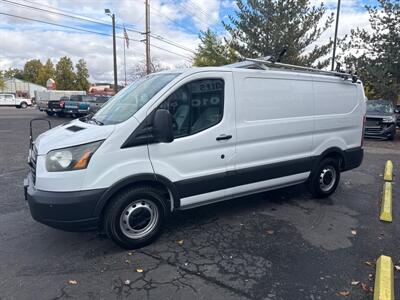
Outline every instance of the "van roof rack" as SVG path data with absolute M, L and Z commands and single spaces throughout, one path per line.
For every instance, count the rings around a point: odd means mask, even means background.
M 319 74 L 323 75 L 334 76 L 342 78 L 346 80 L 351 79 L 353 83 L 359 82 L 357 75 L 351 72 L 347 73 L 340 70 L 340 66 L 339 62 L 335 71 L 330 71 L 322 70 L 314 68 L 301 66 L 282 63 L 278 62 L 271 56 L 268 56 L 260 59 L 246 58 L 245 57 L 244 61 L 228 65 L 230 67 L 242 68 L 251 69 L 262 69 L 267 70 L 271 68 L 278 68 L 290 70 L 294 70 L 306 72 L 310 72 Z

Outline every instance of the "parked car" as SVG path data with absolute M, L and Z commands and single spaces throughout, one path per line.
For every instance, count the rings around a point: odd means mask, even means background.
M 15 97 L 15 95 L 14 94 L 6 93 L 0 93 L 0 106 L 14 106 L 18 108 L 27 108 L 27 107 L 32 105 L 32 103 L 30 99 L 28 98 L 23 98 Z
M 400 105 L 397 105 L 396 110 L 397 114 L 396 118 L 397 116 L 397 127 L 399 127 L 400 129 Z
M 48 110 L 48 102 L 51 101 L 58 101 L 63 97 L 68 97 L 71 95 L 86 95 L 86 91 L 75 91 L 55 90 L 49 90 L 45 91 L 35 91 L 35 95 L 36 105 L 39 110 L 42 111 L 48 112 L 49 115 L 53 115 L 57 112 L 50 110 L 52 109 Z M 56 108 L 57 105 L 54 103 L 52 103 L 53 108 Z
M 83 95 L 72 95 L 68 101 L 65 101 L 64 106 L 64 111 L 63 109 L 64 114 L 73 116 L 74 117 L 84 116 L 90 112 L 91 104 L 95 102 L 96 98 L 95 96 Z
M 47 115 L 51 116 L 55 114 L 60 117 L 64 116 L 64 111 L 63 113 L 65 100 L 68 98 L 65 95 L 58 100 L 51 100 L 47 102 L 47 106 L 45 109 Z
M 339 73 L 324 75 L 319 72 L 302 72 L 272 68 L 255 70 L 258 64 L 249 63 L 246 68 L 241 65 L 168 71 L 151 74 L 132 84 L 114 97 L 93 116 L 74 120 L 66 125 L 54 128 L 40 135 L 31 149 L 29 158 L 31 170 L 24 182 L 25 194 L 32 215 L 35 220 L 59 229 L 79 231 L 103 228 L 109 237 L 122 247 L 135 248 L 149 244 L 162 232 L 165 220 L 171 212 L 306 182 L 313 196 L 320 198 L 330 196 L 338 186 L 341 172 L 358 167 L 363 160 L 363 121 L 366 109 L 363 86 L 360 81 L 335 77 Z
M 111 99 L 111 96 L 96 96 L 94 100 L 95 101 L 90 102 L 90 107 L 89 109 L 90 113 L 96 113 L 105 103 Z
M 394 140 L 396 133 L 396 119 L 397 119 L 393 102 L 388 100 L 367 100 L 367 108 L 365 130 L 365 136 L 367 137 Z

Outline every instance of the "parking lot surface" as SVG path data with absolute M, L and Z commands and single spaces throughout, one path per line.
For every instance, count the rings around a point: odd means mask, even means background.
M 368 289 L 374 285 L 374 263 L 381 254 L 392 256 L 395 265 L 399 265 L 400 199 L 399 179 L 395 177 L 393 189 L 393 223 L 381 223 L 379 217 L 384 165 L 387 159 L 393 160 L 395 173 L 400 174 L 400 133 L 395 141 L 366 141 L 364 162 L 359 168 L 342 174 L 341 182 L 335 194 L 324 200 L 313 200 L 303 185 L 296 186 L 175 213 L 167 225 L 162 236 L 152 245 L 133 251 L 120 249 L 104 236 L 94 233 L 70 233 L 56 230 L 33 221 L 23 195 L 22 182 L 28 171 L 27 158 L 29 139 L 29 120 L 35 117 L 46 117 L 55 125 L 71 120 L 47 116 L 33 108 L 23 110 L 0 107 L 0 299 L 238 299 L 372 299 L 373 295 Z M 396 298 L 400 296 L 400 277 L 395 273 Z M 44 123 L 37 131 L 46 129 Z

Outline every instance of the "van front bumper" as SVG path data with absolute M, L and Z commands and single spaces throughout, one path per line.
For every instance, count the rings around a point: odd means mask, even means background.
M 387 124 L 389 125 L 384 124 L 381 126 L 366 126 L 365 129 L 364 136 L 370 138 L 387 138 L 391 135 L 396 131 L 396 125 L 394 124 Z
M 30 172 L 28 176 L 24 181 L 24 190 L 25 198 L 28 202 L 31 214 L 34 220 L 54 228 L 69 231 L 86 231 L 98 229 L 99 224 L 99 216 L 94 216 L 94 211 L 98 201 L 106 190 L 100 189 L 83 191 L 65 192 L 60 192 L 42 191 L 35 189 Z

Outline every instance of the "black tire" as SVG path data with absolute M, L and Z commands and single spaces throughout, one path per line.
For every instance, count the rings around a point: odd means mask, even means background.
M 54 112 L 50 111 L 46 111 L 46 114 L 49 116 L 53 116 L 54 114 Z
M 134 249 L 142 247 L 151 243 L 161 234 L 164 222 L 168 213 L 166 202 L 161 193 L 156 189 L 149 186 L 140 186 L 127 189 L 117 195 L 113 198 L 111 203 L 106 210 L 104 216 L 104 228 L 107 236 L 120 246 L 127 249 Z M 142 235 L 138 234 L 142 230 Z M 153 210 L 153 214 L 149 213 Z
M 395 130 L 388 136 L 388 140 L 393 141 L 394 141 L 396 133 L 396 130 Z
M 26 102 L 22 102 L 20 105 L 21 108 L 26 109 L 28 106 Z
M 317 198 L 325 198 L 329 196 L 334 193 L 339 183 L 340 179 L 340 170 L 339 163 L 338 159 L 328 157 L 321 160 L 318 165 L 312 173 L 309 179 L 308 183 L 308 187 L 312 195 Z
M 66 115 L 62 112 L 58 112 L 55 114 L 59 117 L 61 117 L 61 118 L 65 116 Z

